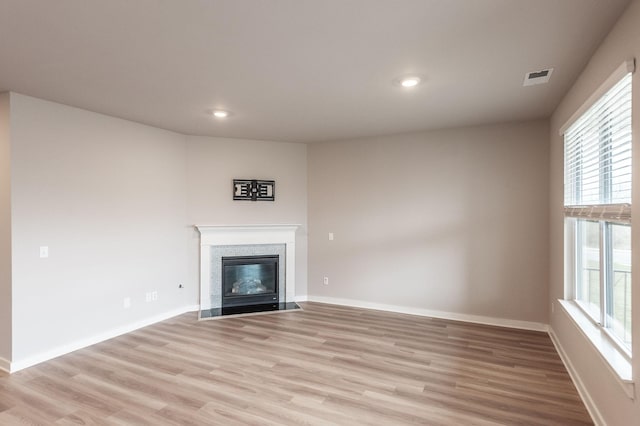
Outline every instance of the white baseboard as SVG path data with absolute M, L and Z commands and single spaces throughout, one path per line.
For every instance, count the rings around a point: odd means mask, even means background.
M 89 338 L 69 343 L 41 353 L 23 359 L 10 362 L 7 371 L 13 373 L 26 368 L 57 357 L 92 345 L 133 331 L 173 317 L 187 312 L 198 311 L 199 305 L 190 305 L 160 314 L 98 334 Z M 0 357 L 0 368 L 4 369 L 2 363 L 3 360 Z
M 0 358 L 0 370 L 4 371 L 8 373 L 10 372 L 11 368 L 11 363 L 7 360 L 1 357 Z
M 198 312 L 200 309 L 200 305 L 198 304 L 194 304 L 196 305 L 189 305 L 183 308 L 185 310 L 181 313 L 192 312 Z
M 542 323 L 507 319 L 465 314 L 437 311 L 425 309 L 402 306 L 382 304 L 349 299 L 345 299 L 310 295 L 306 299 L 307 301 L 354 307 L 372 309 L 391 312 L 445 319 L 503 327 L 546 332 L 548 331 L 548 325 Z
M 561 344 L 554 331 L 553 328 L 549 327 L 549 334 L 551 339 L 575 386 L 590 415 L 596 426 L 605 426 L 606 424 L 602 415 L 595 404 L 590 394 L 584 384 L 581 378 Z
M 453 320 L 512 328 L 539 331 L 548 331 L 548 325 L 540 323 L 463 314 L 446 312 L 392 305 L 374 303 L 355 300 L 307 295 L 302 295 L 295 298 L 297 302 L 307 301 L 363 308 Z M 61 346 L 23 359 L 12 362 L 0 358 L 0 369 L 13 373 L 26 368 L 88 346 L 131 332 L 135 330 L 170 318 L 188 312 L 199 311 L 199 305 L 190 305 L 170 311 L 101 333 L 92 337 Z

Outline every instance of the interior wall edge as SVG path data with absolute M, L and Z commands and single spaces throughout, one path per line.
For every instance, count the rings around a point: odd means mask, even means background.
M 11 200 L 12 170 L 11 157 L 12 153 L 11 140 L 11 92 L 1 92 L 0 97 L 0 369 L 8 370 L 9 361 L 12 357 L 13 343 L 12 271 L 12 209 Z

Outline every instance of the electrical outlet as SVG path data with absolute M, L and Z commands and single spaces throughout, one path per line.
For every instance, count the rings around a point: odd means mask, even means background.
M 328 277 L 324 277 L 323 281 L 324 285 L 329 285 L 329 279 Z
M 145 298 L 146 302 L 151 302 L 152 300 L 152 294 L 151 292 L 147 292 Z
M 157 301 L 158 299 L 158 293 L 157 291 L 153 291 L 152 294 L 152 301 Z
M 130 297 L 125 297 L 123 301 L 123 307 L 126 309 L 131 307 L 131 301 Z

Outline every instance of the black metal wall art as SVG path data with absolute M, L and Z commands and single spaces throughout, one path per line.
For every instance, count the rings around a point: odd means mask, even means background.
M 236 200 L 261 201 L 274 201 L 275 197 L 275 181 L 271 180 L 241 179 L 233 179 L 233 199 Z

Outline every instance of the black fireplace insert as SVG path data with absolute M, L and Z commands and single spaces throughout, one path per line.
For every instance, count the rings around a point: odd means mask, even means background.
M 279 285 L 279 255 L 270 255 L 268 256 L 244 256 L 222 257 L 222 308 L 232 308 L 251 307 L 257 305 L 277 305 L 279 301 L 278 289 Z

